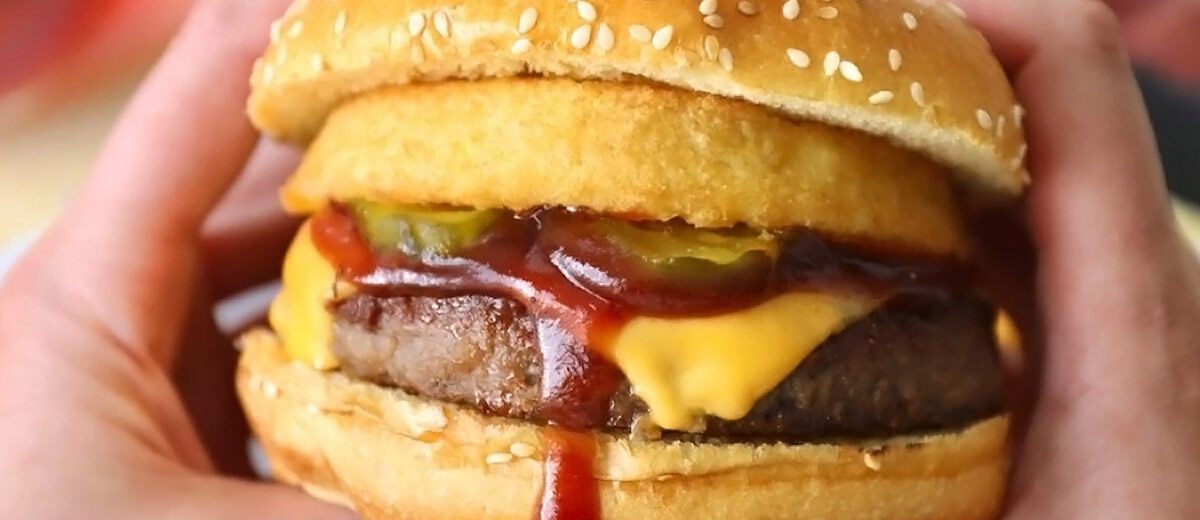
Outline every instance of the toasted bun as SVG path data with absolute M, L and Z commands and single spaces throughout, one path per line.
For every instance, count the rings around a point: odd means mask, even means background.
M 879 138 L 814 122 L 789 122 L 767 109 L 749 103 L 653 85 L 537 79 L 505 79 L 479 83 L 453 82 L 374 91 L 349 101 L 333 113 L 284 191 L 285 204 L 294 211 L 313 212 L 331 200 L 372 199 L 410 203 L 524 209 L 546 205 L 581 206 L 608 213 L 658 220 L 679 218 L 701 227 L 722 227 L 742 223 L 767 228 L 802 226 L 831 236 L 882 244 L 900 250 L 952 255 L 967 250 L 967 240 L 949 178 L 940 166 L 918 154 L 897 148 Z
M 1018 194 L 1026 182 L 1021 114 L 1004 73 L 983 38 L 963 21 L 957 10 L 937 0 L 799 1 L 606 0 L 569 2 L 554 0 L 448 2 L 444 0 L 343 0 L 336 2 L 299 0 L 273 30 L 273 44 L 255 69 L 250 117 L 271 136 L 306 143 L 316 136 L 332 109 L 348 99 L 382 87 L 462 78 L 475 80 L 528 74 L 614 81 L 647 81 L 743 100 L 771 108 L 792 119 L 817 121 L 884 137 L 960 170 L 969 184 L 1002 194 Z M 715 7 L 707 17 L 697 5 Z
M 349 505 L 369 519 L 433 520 L 437 519 L 528 520 L 535 512 L 542 483 L 541 443 L 536 426 L 432 402 L 288 361 L 274 334 L 258 330 L 243 338 L 244 351 L 237 379 L 238 389 L 254 430 L 262 442 L 280 480 L 301 486 L 318 497 Z M 954 434 L 884 440 L 868 444 L 792 445 L 704 444 L 636 440 L 600 435 L 596 467 L 604 519 L 694 520 L 704 518 L 780 519 L 799 518 L 876 519 L 987 519 L 997 513 L 1005 483 L 1007 418 L 995 418 Z M 516 442 L 534 446 L 534 455 L 487 463 L 488 455 L 509 453 Z

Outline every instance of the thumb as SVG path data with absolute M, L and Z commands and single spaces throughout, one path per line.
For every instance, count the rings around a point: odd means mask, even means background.
M 164 518 L 218 520 L 238 520 L 260 518 L 279 518 L 317 520 L 355 520 L 359 518 L 357 514 L 345 508 L 318 500 L 297 489 L 274 484 L 247 481 L 211 476 L 197 476 L 175 486 L 174 492 L 159 494 L 161 502 L 148 507 L 155 509 L 147 512 L 146 518 Z

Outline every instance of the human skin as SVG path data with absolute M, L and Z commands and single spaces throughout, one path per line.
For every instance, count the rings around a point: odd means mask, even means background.
M 1200 90 L 1200 29 L 1200 0 L 1107 0 L 1120 19 L 1126 37 L 1135 60 L 1150 66 L 1179 83 Z
M 349 513 L 314 501 L 291 489 L 223 476 L 238 471 L 245 430 L 230 391 L 233 348 L 211 323 L 211 302 L 274 277 L 295 223 L 279 213 L 270 193 L 289 167 L 288 156 L 276 148 L 257 145 L 243 111 L 250 65 L 265 44 L 266 27 L 286 1 L 203 0 L 114 130 L 90 177 L 73 202 L 0 287 L 0 467 L 0 518 L 345 518 Z M 960 0 L 973 21 L 983 29 L 1010 71 L 1028 114 L 1032 185 L 1021 216 L 1031 254 L 1025 256 L 1009 222 L 989 257 L 995 281 L 1026 332 L 1028 361 L 1015 408 L 1019 427 L 1009 518 L 1200 518 L 1200 400 L 1200 268 L 1174 227 L 1149 126 L 1132 77 L 1117 18 L 1097 0 Z

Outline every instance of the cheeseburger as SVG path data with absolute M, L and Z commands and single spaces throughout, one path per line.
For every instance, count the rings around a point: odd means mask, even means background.
M 281 192 L 287 210 L 308 216 L 283 264 L 282 291 L 270 310 L 271 329 L 247 334 L 237 383 L 247 414 L 280 480 L 353 508 L 369 519 L 984 519 L 996 515 L 1007 475 L 1007 433 L 993 305 L 979 288 L 963 202 L 1016 200 L 1026 184 L 1021 108 L 988 45 L 952 5 L 936 0 L 300 0 L 273 28 L 271 45 L 253 73 L 249 115 L 265 135 L 308 147 L 304 161 Z

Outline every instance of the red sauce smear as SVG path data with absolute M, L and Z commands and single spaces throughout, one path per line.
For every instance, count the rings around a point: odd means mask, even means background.
M 637 315 L 678 316 L 703 316 L 747 308 L 783 292 L 799 289 L 880 294 L 914 293 L 928 297 L 948 296 L 970 283 L 970 278 L 958 263 L 921 259 L 905 262 L 893 253 L 889 262 L 878 262 L 858 248 L 832 244 L 812 233 L 798 232 L 785 239 L 779 260 L 763 277 L 733 278 L 722 284 L 692 276 L 696 286 L 670 290 L 652 276 L 641 276 L 631 262 L 600 242 L 585 224 L 596 215 L 564 210 L 544 210 L 499 221 L 480 241 L 456 258 L 411 258 L 400 253 L 373 249 L 360 235 L 355 219 L 345 210 L 335 206 L 313 217 L 311 234 L 318 250 L 364 293 L 380 296 L 446 296 L 480 294 L 507 297 L 521 302 L 536 317 L 543 360 L 541 416 L 554 425 L 546 430 L 545 484 L 538 520 L 591 520 L 599 518 L 599 498 L 594 476 L 595 440 L 588 434 L 574 433 L 603 425 L 610 397 L 625 378 L 611 361 L 609 346 L 622 325 Z M 636 278 L 605 275 L 589 276 L 590 287 L 565 273 L 570 266 L 587 276 L 588 268 L 604 264 L 613 272 L 630 273 Z M 751 289 L 738 286 L 738 280 L 756 280 Z M 567 257 L 576 264 L 563 265 Z
M 601 512 L 598 487 L 594 475 L 594 462 L 596 454 L 596 441 L 592 435 L 555 428 L 548 428 L 541 433 L 546 452 L 544 467 L 544 485 L 538 510 L 534 520 L 599 520 Z
M 797 232 L 785 237 L 777 265 L 765 267 L 765 278 L 752 289 L 739 288 L 740 276 L 717 284 L 693 273 L 691 287 L 667 286 L 652 273 L 640 272 L 634 262 L 596 237 L 595 214 L 557 209 L 543 210 L 500 220 L 478 242 L 455 258 L 410 257 L 398 252 L 373 249 L 362 237 L 353 215 L 336 205 L 316 215 L 310 226 L 317 249 L 339 269 L 342 278 L 353 282 L 361 292 L 378 296 L 446 296 L 480 294 L 507 297 L 521 302 L 537 320 L 539 341 L 543 357 L 542 407 L 538 415 L 558 425 L 581 430 L 603 425 L 610 397 L 624 378 L 612 362 L 610 347 L 622 326 L 635 316 L 699 316 L 720 314 L 753 306 L 783 292 L 800 289 L 831 292 L 877 294 L 918 293 L 931 297 L 948 296 L 970 280 L 955 263 L 925 259 L 881 262 L 855 248 L 833 244 L 811 233 Z M 576 271 L 586 273 L 596 264 L 623 276 L 591 276 L 601 284 L 588 286 L 569 276 L 563 258 L 574 260 Z

